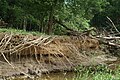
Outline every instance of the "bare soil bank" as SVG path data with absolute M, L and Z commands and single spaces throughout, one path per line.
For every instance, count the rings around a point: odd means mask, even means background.
M 73 70 L 79 65 L 83 65 L 87 66 L 94 65 L 110 63 L 117 60 L 117 57 L 110 56 L 108 53 L 109 53 L 106 49 L 105 51 L 105 46 L 102 46 L 97 39 L 94 39 L 90 37 L 86 36 L 78 36 L 80 37 L 74 36 L 46 36 L 40 35 L 42 36 L 25 35 L 8 33 L 0 33 L 0 75 L 3 76 L 9 76 L 24 75 L 28 76 L 33 75 L 41 76 L 42 73 L 56 72 L 61 71 L 69 71 Z

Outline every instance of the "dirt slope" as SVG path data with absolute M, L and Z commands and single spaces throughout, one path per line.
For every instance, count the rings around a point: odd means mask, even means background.
M 72 70 L 77 66 L 82 64 L 83 65 L 87 66 L 92 65 L 97 65 L 102 63 L 102 64 L 107 61 L 114 61 L 118 59 L 114 57 L 106 57 L 106 52 L 102 50 L 98 40 L 91 38 L 87 36 L 78 36 L 80 37 L 74 36 L 47 36 L 43 35 L 39 36 L 27 35 L 14 34 L 10 33 L 0 33 L 0 75 L 4 76 L 23 75 L 28 75 L 26 76 L 32 75 L 36 75 L 40 76 L 41 74 L 41 73 L 62 71 L 67 70 L 67 71 Z

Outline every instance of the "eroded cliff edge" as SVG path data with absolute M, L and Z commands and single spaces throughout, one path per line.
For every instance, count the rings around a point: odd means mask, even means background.
M 102 45 L 96 38 L 92 38 L 88 36 L 84 35 L 80 36 L 54 36 L 42 35 L 38 36 L 28 35 L 17 34 L 9 33 L 0 33 L 0 75 L 3 76 L 25 75 L 29 76 L 30 75 L 35 75 L 39 76 L 43 73 L 55 72 L 62 71 L 70 71 L 75 69 L 78 65 L 82 65 L 86 66 L 104 64 L 110 63 L 116 61 L 117 61 L 117 57 L 113 56 L 112 57 L 110 53 L 109 55 L 109 50 L 106 50 L 106 46 Z

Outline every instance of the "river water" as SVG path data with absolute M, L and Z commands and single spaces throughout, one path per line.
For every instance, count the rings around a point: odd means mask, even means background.
M 24 76 L 18 77 L 20 78 L 17 77 L 13 79 L 12 79 L 11 78 L 7 80 L 72 80 L 75 78 L 75 72 L 57 72 L 59 73 L 54 73 L 46 74 L 42 74 L 41 77 L 33 78 L 35 79 L 25 78 Z M 5 79 L 0 79 L 0 80 L 4 80 Z
M 75 78 L 75 73 L 73 72 L 60 72 L 58 73 L 45 74 L 40 77 L 42 78 L 39 78 L 39 80 L 73 80 L 74 76 Z

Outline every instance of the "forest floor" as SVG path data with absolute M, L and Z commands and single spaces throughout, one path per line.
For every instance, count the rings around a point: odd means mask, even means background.
M 27 34 L 15 33 L 19 31 L 6 31 L 5 29 L 1 31 L 0 36 L 0 76 L 17 76 L 24 75 L 28 77 L 31 77 L 31 75 L 40 76 L 42 75 L 40 74 L 48 73 L 64 71 L 74 71 L 77 67 L 81 65 L 84 66 L 88 66 L 107 65 L 109 68 L 114 69 L 119 65 L 115 65 L 119 63 L 119 58 L 115 56 L 112 55 L 107 49 L 106 45 L 100 44 L 98 40 L 94 38 L 92 38 L 88 36 L 60 36 L 50 35 L 52 36 L 44 35 L 35 35 L 35 33 L 33 34 Z

